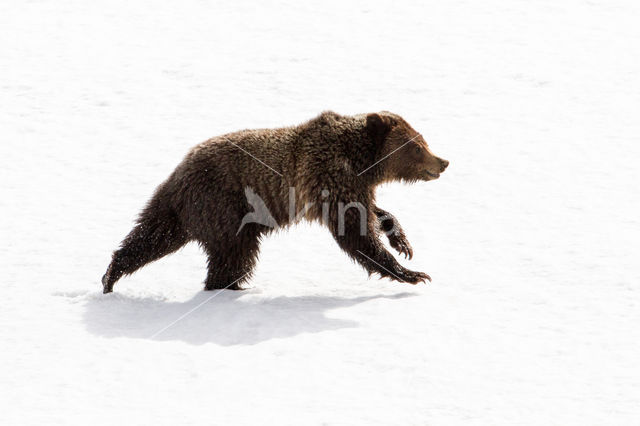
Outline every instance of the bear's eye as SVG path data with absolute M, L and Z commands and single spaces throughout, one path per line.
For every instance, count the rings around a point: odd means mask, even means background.
M 415 145 L 414 147 L 414 151 L 416 154 L 420 154 L 422 150 L 422 149 L 419 145 Z

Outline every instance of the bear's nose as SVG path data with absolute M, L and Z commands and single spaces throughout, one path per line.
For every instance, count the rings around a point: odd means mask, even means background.
M 444 172 L 447 167 L 448 167 L 449 163 L 449 161 L 442 159 L 440 159 L 441 165 L 441 172 Z

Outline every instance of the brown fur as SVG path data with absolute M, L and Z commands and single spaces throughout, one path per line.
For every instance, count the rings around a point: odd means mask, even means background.
M 379 238 L 381 231 L 386 233 L 392 246 L 410 258 L 414 253 L 395 217 L 375 205 L 375 187 L 384 182 L 401 180 L 409 182 L 436 179 L 449 163 L 432 154 L 423 138 L 400 116 L 387 112 L 343 117 L 333 112 L 324 112 L 319 116 L 298 126 L 275 129 L 245 130 L 212 138 L 194 147 L 165 182 L 160 185 L 140 215 L 136 225 L 115 253 L 103 279 L 104 293 L 110 292 L 118 279 L 149 263 L 177 250 L 189 241 L 198 241 L 208 255 L 208 274 L 204 285 L 207 290 L 224 288 L 241 289 L 240 284 L 250 277 L 256 262 L 261 238 L 272 231 L 272 227 L 250 222 L 238 230 L 244 216 L 253 211 L 245 195 L 245 188 L 249 187 L 262 198 L 279 227 L 292 223 L 289 212 L 289 188 L 295 188 L 295 200 L 298 212 L 308 203 L 313 203 L 304 215 L 304 219 L 322 222 L 327 226 L 342 249 L 369 272 L 400 281 L 414 283 L 430 279 L 427 274 L 411 271 L 401 266 L 384 247 Z M 353 208 L 347 208 L 341 220 L 339 204 L 359 203 L 366 207 L 366 233 L 361 232 L 359 211 Z

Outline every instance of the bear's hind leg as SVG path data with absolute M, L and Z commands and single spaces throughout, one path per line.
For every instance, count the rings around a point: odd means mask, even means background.
M 114 284 L 124 275 L 130 274 L 145 265 L 166 255 L 176 251 L 188 242 L 189 238 L 183 230 L 175 213 L 171 209 L 156 208 L 155 199 L 143 212 L 137 224 L 121 244 L 121 248 L 113 253 L 112 260 L 106 272 L 102 278 L 103 293 L 109 293 L 113 291 Z
M 208 256 L 208 272 L 205 284 L 205 290 L 225 289 L 236 290 L 243 290 L 241 284 L 250 278 L 253 272 L 258 257 L 259 249 L 259 234 L 250 232 L 250 229 L 245 228 L 238 237 L 231 241 L 210 243 L 204 246 Z

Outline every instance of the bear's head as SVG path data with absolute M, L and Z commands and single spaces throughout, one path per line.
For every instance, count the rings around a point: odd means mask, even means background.
M 367 132 L 377 146 L 378 162 L 383 171 L 383 181 L 398 181 L 413 182 L 421 180 L 426 181 L 437 179 L 450 163 L 432 153 L 422 135 L 416 131 L 399 115 L 384 111 L 385 112 L 367 114 L 366 123 Z

